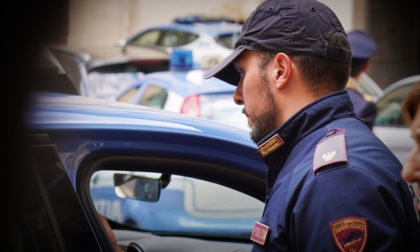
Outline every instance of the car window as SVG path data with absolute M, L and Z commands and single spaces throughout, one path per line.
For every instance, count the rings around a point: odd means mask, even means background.
M 228 34 L 223 34 L 218 36 L 217 41 L 220 44 L 225 47 L 230 49 L 234 49 L 234 46 L 237 39 L 238 39 L 239 33 L 232 33 Z
M 162 109 L 167 101 L 168 95 L 167 91 L 163 88 L 158 86 L 150 85 L 145 88 L 145 89 L 142 96 L 139 101 L 139 104 L 142 105 L 155 108 Z
M 175 47 L 182 46 L 189 43 L 193 42 L 194 40 L 198 38 L 198 35 L 189 32 L 174 30 L 166 30 L 164 34 L 160 45 L 166 47 Z
M 141 46 L 151 46 L 158 45 L 162 32 L 162 30 L 150 30 L 152 31 L 147 31 L 141 34 L 130 42 L 128 43 L 131 44 Z
M 247 130 L 249 130 L 248 121 L 246 116 L 242 112 L 243 108 L 235 103 L 232 98 L 233 93 L 211 93 L 209 94 L 205 94 L 200 97 L 200 111 L 201 117 L 216 121 L 224 124 L 229 125 Z
M 201 234 L 221 234 L 239 237 L 249 237 L 255 222 L 259 220 L 263 209 L 263 203 L 254 198 L 229 188 L 203 180 L 177 175 L 172 175 L 169 184 L 161 190 L 159 200 L 155 202 L 146 202 L 133 199 L 121 198 L 117 195 L 113 180 L 114 171 L 100 171 L 93 174 L 90 186 L 92 201 L 99 212 L 110 219 L 121 224 L 131 226 L 144 231 Z M 157 178 L 162 174 L 149 173 L 145 175 Z
M 126 72 L 104 73 L 95 71 L 88 74 L 87 79 L 89 84 L 86 88 L 86 92 L 81 95 L 87 96 L 109 100 L 114 100 L 117 94 L 121 93 L 124 89 L 129 87 L 133 83 L 140 81 L 143 77 L 145 73 L 139 72 L 132 72 L 134 73 Z
M 392 91 L 393 92 L 388 93 L 383 97 L 376 103 L 377 109 L 377 116 L 375 122 L 375 126 L 398 126 L 405 127 L 406 125 L 401 115 L 402 103 L 404 99 L 407 95 L 409 91 L 414 85 L 414 83 L 409 84 L 401 86 Z
M 14 238 L 19 238 L 14 241 L 16 251 L 102 251 L 96 238 L 96 234 L 89 221 L 74 189 L 57 154 L 55 145 L 51 142 L 50 137 L 46 134 L 34 134 L 27 136 L 31 147 L 27 157 L 30 159 L 29 165 L 25 171 L 25 176 L 20 177 L 22 185 L 20 190 L 15 190 L 14 193 L 19 196 L 19 204 L 22 210 L 17 212 L 20 219 L 15 221 L 16 227 L 12 228 L 8 226 L 10 234 L 15 234 Z
M 134 97 L 138 91 L 138 90 L 140 86 L 137 86 L 133 88 L 126 91 L 118 97 L 117 96 L 117 101 L 128 103 L 131 103 L 133 101 Z

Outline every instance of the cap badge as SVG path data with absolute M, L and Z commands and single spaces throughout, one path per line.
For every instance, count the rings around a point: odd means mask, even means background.
M 363 251 L 366 245 L 367 240 L 368 226 L 367 219 L 362 218 L 358 217 L 347 217 L 335 221 L 330 224 L 330 230 L 336 245 L 340 251 L 345 252 L 356 252 Z
M 258 150 L 260 154 L 264 157 L 268 155 L 277 149 L 284 144 L 284 140 L 277 134 L 276 134 L 263 143 L 259 146 L 258 145 Z
M 269 231 L 269 227 L 266 225 L 256 222 L 253 228 L 252 233 L 250 239 L 253 241 L 262 245 L 264 245 Z

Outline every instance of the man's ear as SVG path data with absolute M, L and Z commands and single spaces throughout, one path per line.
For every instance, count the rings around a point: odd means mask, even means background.
M 291 60 L 289 56 L 283 53 L 278 53 L 275 58 L 275 69 L 276 87 L 278 88 L 282 88 L 289 80 L 291 76 L 292 68 L 292 64 Z

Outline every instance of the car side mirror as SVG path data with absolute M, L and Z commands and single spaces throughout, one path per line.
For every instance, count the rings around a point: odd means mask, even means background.
M 116 173 L 113 177 L 115 190 L 116 194 L 121 198 L 126 198 L 149 202 L 156 202 L 159 200 L 161 188 L 161 180 L 159 179 L 129 174 L 122 174 Z
M 127 40 L 125 39 L 120 39 L 118 42 L 118 44 L 121 48 L 122 53 L 125 54 L 126 54 Z

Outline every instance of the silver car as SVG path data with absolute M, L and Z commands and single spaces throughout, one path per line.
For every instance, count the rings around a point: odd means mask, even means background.
M 402 103 L 410 90 L 413 87 L 420 84 L 420 75 L 416 75 L 404 78 L 392 84 L 384 89 L 384 94 L 376 101 L 377 111 L 377 115 L 373 131 L 391 150 L 403 164 L 406 162 L 409 152 L 414 146 L 414 142 L 410 135 L 410 130 L 403 120 L 401 113 Z

